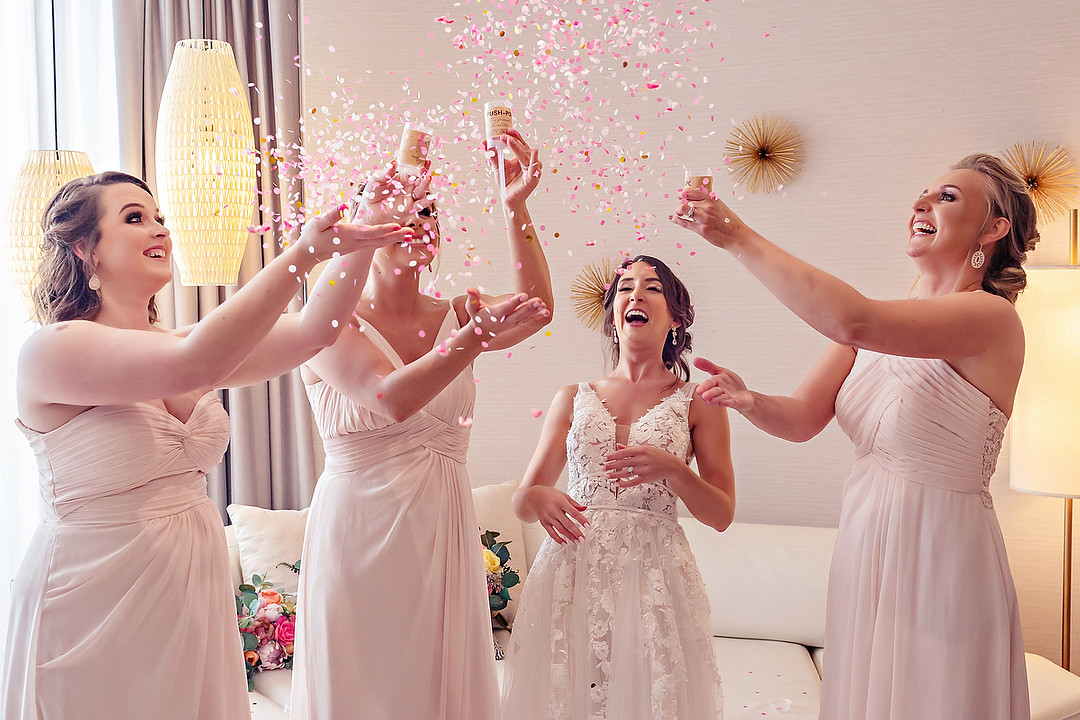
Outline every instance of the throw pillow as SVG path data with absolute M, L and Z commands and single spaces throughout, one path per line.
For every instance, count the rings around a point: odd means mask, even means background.
M 227 512 L 235 529 L 239 551 L 241 570 L 244 580 L 248 582 L 253 574 L 259 574 L 274 588 L 281 588 L 286 592 L 294 594 L 298 591 L 298 575 L 285 566 L 278 567 L 279 563 L 295 563 L 300 559 L 302 550 L 308 510 L 271 510 L 250 506 L 231 504 L 227 507 Z

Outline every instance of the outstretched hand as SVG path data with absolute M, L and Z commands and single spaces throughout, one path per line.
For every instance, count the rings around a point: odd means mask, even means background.
M 524 292 L 512 295 L 502 301 L 490 305 L 485 302 L 476 288 L 467 288 L 466 310 L 473 332 L 480 336 L 484 349 L 490 349 L 496 339 L 502 335 L 511 333 L 524 325 L 537 322 L 550 314 L 544 302 L 537 297 L 529 298 Z
M 419 176 L 398 172 L 396 162 L 392 162 L 380 171 L 370 174 L 365 181 L 363 193 L 354 201 L 353 212 L 354 219 L 369 224 L 395 223 L 403 225 L 419 211 L 433 204 L 435 198 L 430 194 L 431 175 L 426 172 Z
M 670 220 L 681 227 L 691 230 L 702 236 L 707 241 L 716 247 L 725 248 L 736 234 L 748 229 L 738 216 L 712 193 L 703 188 L 680 190 L 679 196 L 681 201 L 675 214 L 669 216 Z
M 530 147 L 521 134 L 516 129 L 511 129 L 501 136 L 502 143 L 510 149 L 512 156 L 503 155 L 503 166 L 505 174 L 505 187 L 504 202 L 511 205 L 523 203 L 538 185 L 542 174 L 543 164 L 539 159 L 539 151 Z M 487 159 L 498 174 L 499 168 L 499 145 L 489 145 L 486 139 L 483 143 Z
M 753 394 L 738 375 L 731 371 L 719 366 L 704 358 L 697 357 L 693 361 L 694 366 L 701 370 L 710 373 L 711 377 L 698 385 L 696 391 L 709 405 L 719 405 L 730 408 L 742 413 L 752 409 L 755 399 Z
M 298 242 L 314 257 L 319 261 L 328 259 L 337 254 L 345 254 L 362 249 L 373 249 L 390 244 L 411 241 L 413 237 L 413 228 L 403 227 L 398 223 L 366 224 L 361 225 L 353 223 L 341 222 L 345 208 L 343 204 L 316 217 L 305 223 Z

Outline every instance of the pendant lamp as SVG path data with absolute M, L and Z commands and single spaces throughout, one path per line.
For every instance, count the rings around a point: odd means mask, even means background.
M 247 89 L 241 80 L 230 44 L 220 40 L 192 39 L 177 42 L 163 90 L 157 126 L 156 161 L 158 199 L 172 235 L 175 260 L 182 285 L 237 285 L 240 265 L 248 238 L 256 196 L 256 163 L 252 118 L 247 98 Z

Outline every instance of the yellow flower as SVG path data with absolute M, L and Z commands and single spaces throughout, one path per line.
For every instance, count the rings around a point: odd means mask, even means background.
M 497 555 L 487 548 L 483 548 L 483 552 L 485 568 L 486 572 L 491 573 L 496 572 L 501 568 L 501 563 Z

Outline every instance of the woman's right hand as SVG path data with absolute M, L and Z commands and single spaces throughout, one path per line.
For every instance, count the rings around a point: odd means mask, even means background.
M 297 243 L 302 253 L 308 254 L 317 261 L 329 259 L 337 253 L 343 255 L 356 251 L 366 249 L 373 250 L 386 245 L 411 241 L 413 237 L 413 229 L 394 222 L 378 224 L 358 224 L 341 221 L 346 207 L 342 205 L 312 219 L 306 222 Z
M 578 542 L 584 538 L 582 528 L 590 524 L 582 512 L 588 508 L 576 502 L 567 494 L 555 488 L 543 485 L 536 485 L 525 490 L 524 505 L 536 516 L 538 521 L 556 543 Z
M 733 409 L 742 414 L 752 409 L 755 402 L 755 397 L 738 375 L 727 369 L 719 366 L 704 358 L 694 358 L 693 363 L 695 367 L 709 373 L 711 377 L 698 385 L 696 391 L 709 405 L 719 405 Z

